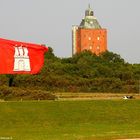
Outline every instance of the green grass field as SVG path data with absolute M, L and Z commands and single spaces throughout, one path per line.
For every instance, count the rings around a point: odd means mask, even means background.
M 9 138 L 15 140 L 87 140 L 102 139 L 106 139 L 127 138 L 140 137 L 140 100 L 97 100 L 92 101 L 42 101 L 36 102 L 32 101 L 22 102 L 0 102 L 0 139 L 4 138 L 2 137 Z

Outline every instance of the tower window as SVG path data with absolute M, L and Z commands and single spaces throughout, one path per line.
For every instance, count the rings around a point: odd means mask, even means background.
M 93 21 L 90 21 L 90 24 L 93 24 Z
M 88 47 L 90 48 L 91 51 L 93 47 L 92 46 Z
M 97 50 L 101 49 L 100 48 L 100 46 L 97 46 Z
M 90 40 L 91 40 L 91 37 L 87 38 Z

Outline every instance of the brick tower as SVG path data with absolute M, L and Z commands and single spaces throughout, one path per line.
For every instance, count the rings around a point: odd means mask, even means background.
M 73 26 L 72 31 L 72 44 L 73 48 L 72 51 L 73 55 L 77 53 L 79 53 L 83 51 L 84 50 L 89 50 L 93 53 L 97 55 L 98 55 L 106 51 L 107 51 L 107 30 L 102 28 L 99 24 L 95 16 L 93 11 L 90 7 L 90 4 L 88 8 L 85 12 L 85 18 L 84 18 L 79 26 Z

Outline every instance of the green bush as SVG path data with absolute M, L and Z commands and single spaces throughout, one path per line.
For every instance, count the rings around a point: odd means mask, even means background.
M 56 96 L 54 95 L 50 92 L 43 90 L 39 90 L 25 89 L 14 87 L 10 88 L 12 87 L 2 86 L 0 86 L 0 99 L 9 100 L 55 100 Z
M 119 93 L 123 92 L 130 93 L 128 92 L 138 93 L 139 91 L 140 68 L 140 64 L 131 64 L 127 63 L 122 59 L 120 55 L 110 52 L 106 52 L 98 56 L 95 55 L 88 51 L 85 51 L 68 58 L 59 58 L 54 55 L 53 51 L 50 47 L 48 52 L 45 56 L 45 61 L 44 66 L 39 74 L 35 75 L 14 75 L 13 78 L 13 84 L 12 82 L 13 87 L 9 88 L 8 83 L 10 77 L 6 75 L 0 75 L 0 83 L 1 89 L 0 96 L 7 97 L 13 95 L 16 97 L 18 97 L 16 94 L 18 93 L 20 98 L 21 96 L 33 99 L 37 99 L 38 97 L 42 99 L 48 99 L 47 95 L 51 95 L 47 91 L 54 92 L 110 92 L 114 93 L 118 92 Z

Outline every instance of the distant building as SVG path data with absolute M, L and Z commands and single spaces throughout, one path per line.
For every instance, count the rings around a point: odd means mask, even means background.
M 98 22 L 95 16 L 93 11 L 90 7 L 90 4 L 88 8 L 85 12 L 85 18 L 83 19 L 82 20 L 80 25 L 78 26 L 73 26 L 72 31 L 72 45 L 73 47 L 72 51 L 73 55 L 77 53 L 79 53 L 83 51 L 84 50 L 89 50 L 97 55 L 98 55 L 106 51 L 107 51 L 107 30 L 102 28 Z

